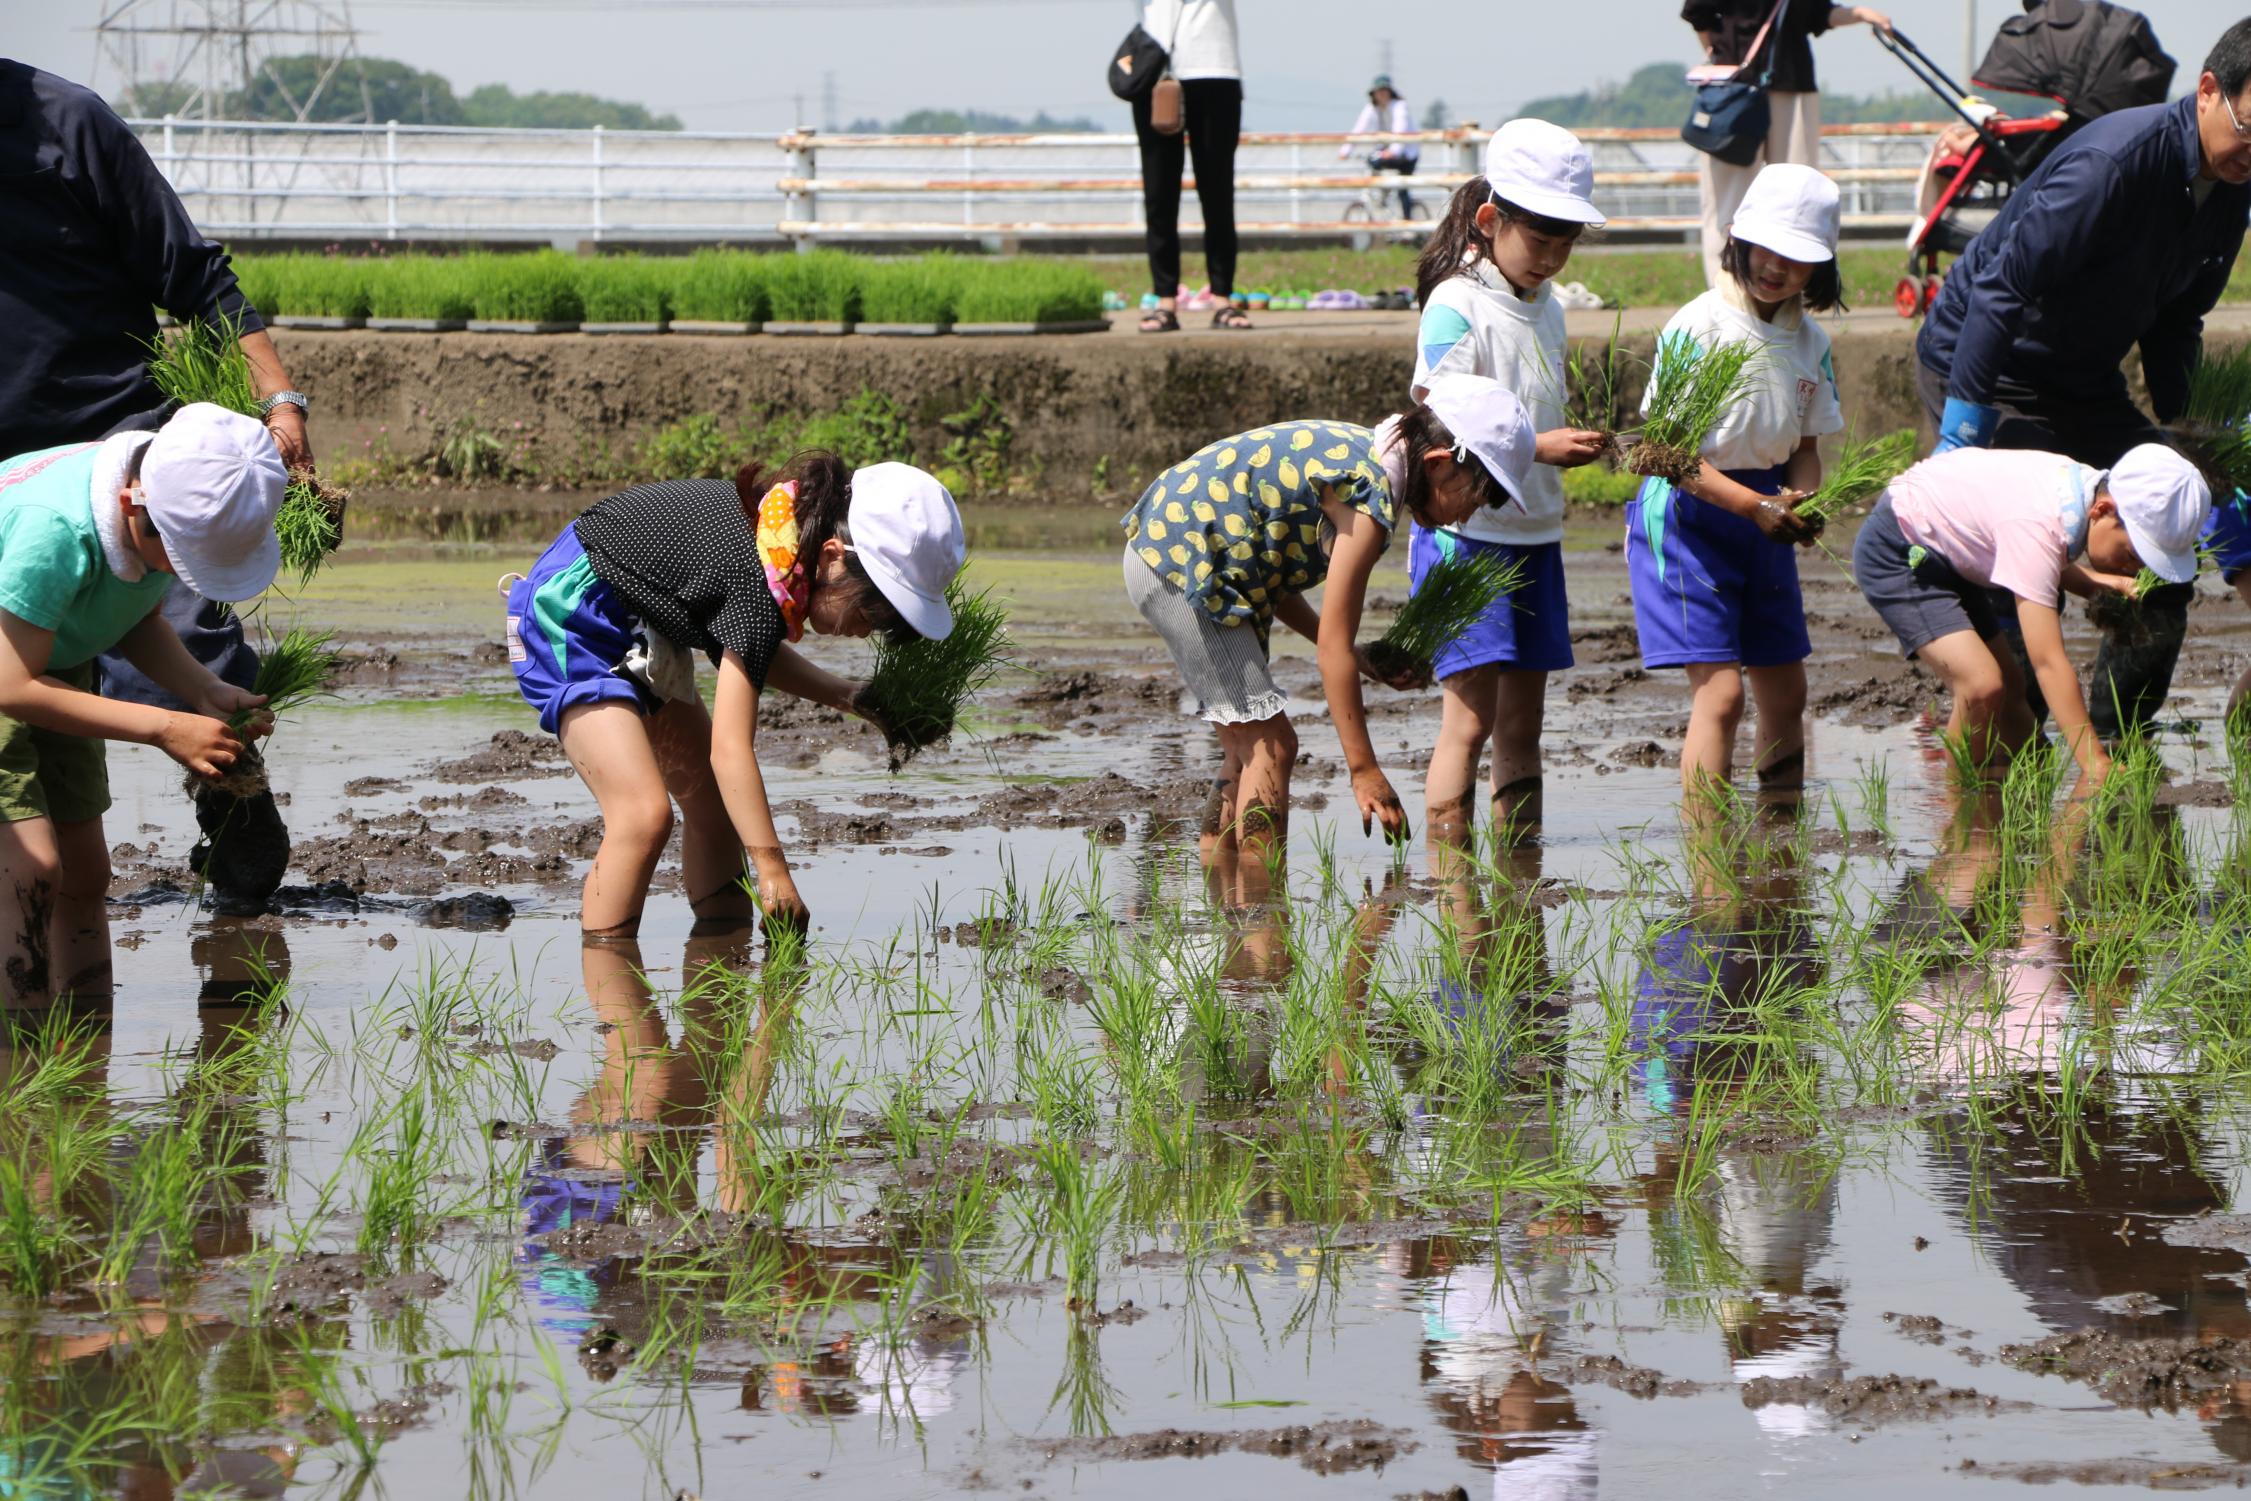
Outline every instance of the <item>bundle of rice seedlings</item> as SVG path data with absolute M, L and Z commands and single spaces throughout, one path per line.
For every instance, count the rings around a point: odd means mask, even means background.
M 1437 653 L 1466 633 L 1495 603 L 1524 583 L 1522 564 L 1497 553 L 1479 552 L 1450 556 L 1432 567 L 1382 637 L 1367 647 L 1368 662 L 1384 677 L 1416 676 L 1428 680 Z
M 1701 466 L 1700 447 L 1723 417 L 1748 392 L 1758 351 L 1749 343 L 1729 342 L 1702 348 L 1687 334 L 1674 334 L 1660 341 L 1646 404 L 1646 415 L 1640 436 L 1624 456 L 1628 469 L 1678 485 L 1695 476 Z
M 671 299 L 676 319 L 706 322 L 763 323 L 771 313 L 764 268 L 770 257 L 727 251 L 706 249 L 671 264 Z
M 1846 509 L 1873 499 L 1915 462 L 1917 440 L 1913 430 L 1902 430 L 1863 443 L 1849 434 L 1835 462 L 1827 468 L 1819 490 L 1794 504 L 1797 514 L 1825 524 Z
M 942 641 L 918 640 L 899 646 L 878 638 L 875 665 L 862 694 L 863 701 L 877 712 L 885 728 L 893 772 L 921 750 L 951 736 L 961 708 L 997 675 L 1010 649 L 1006 612 L 989 588 L 971 594 L 958 575 L 946 593 L 955 618 L 952 632 Z
M 313 632 L 293 627 L 264 653 L 251 690 L 269 700 L 260 708 L 237 711 L 227 722 L 239 733 L 263 713 L 277 717 L 330 690 L 339 655 L 328 648 L 333 632 Z M 211 786 L 238 799 L 252 797 L 268 789 L 269 781 L 263 757 L 255 742 L 246 742 L 243 752 L 226 774 Z M 190 776 L 191 790 L 202 784 Z
M 154 383 L 166 397 L 181 403 L 210 402 L 247 416 L 261 416 L 248 360 L 241 348 L 239 324 L 223 316 L 215 323 L 196 319 L 174 331 L 170 338 L 151 341 L 148 369 Z M 341 540 L 341 517 L 350 493 L 325 485 L 309 469 L 294 472 L 274 522 L 284 570 L 295 575 L 300 585 L 310 580 Z
M 2240 428 L 2251 414 L 2251 344 L 2239 344 L 2217 353 L 2207 345 L 2190 377 L 2188 395 L 2181 419 L 2184 423 L 2211 428 Z

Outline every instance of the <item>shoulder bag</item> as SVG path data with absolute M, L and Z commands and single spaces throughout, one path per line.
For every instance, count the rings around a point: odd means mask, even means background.
M 1689 70 L 1688 80 L 1695 92 L 1690 115 L 1680 130 L 1681 138 L 1689 145 L 1733 166 L 1747 167 L 1755 163 L 1770 129 L 1771 115 L 1767 94 L 1773 59 L 1765 44 L 1791 0 L 1778 0 L 1739 65 L 1707 65 Z M 1746 76 L 1748 69 L 1765 54 L 1764 64 L 1755 80 Z
M 1132 103 L 1146 94 L 1150 102 L 1150 127 L 1160 135 L 1179 135 L 1185 128 L 1184 92 L 1180 83 L 1170 72 L 1170 47 L 1160 46 L 1144 27 L 1137 23 L 1117 49 L 1107 76 L 1114 96 Z M 1177 43 L 1178 19 L 1173 42 Z

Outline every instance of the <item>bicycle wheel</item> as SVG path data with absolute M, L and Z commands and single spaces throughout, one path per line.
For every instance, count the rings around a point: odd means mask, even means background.
M 1342 217 L 1345 223 L 1355 226 L 1366 226 L 1373 223 L 1373 215 L 1368 203 L 1363 199 L 1352 202 L 1345 207 Z M 1357 252 L 1371 249 L 1374 238 L 1373 234 L 1356 230 L 1348 236 L 1350 248 Z

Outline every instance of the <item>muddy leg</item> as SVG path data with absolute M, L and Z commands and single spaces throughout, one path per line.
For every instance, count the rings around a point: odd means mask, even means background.
M 711 721 L 702 703 L 669 702 L 649 720 L 651 742 L 667 788 L 683 818 L 682 882 L 690 900 L 697 934 L 716 935 L 749 928 L 756 920 L 756 902 L 744 885 L 745 867 L 743 851 L 710 767 Z
M 1527 671 L 1505 671 L 1497 674 L 1492 752 L 1493 813 L 1497 829 L 1509 832 L 1509 842 L 1534 834 L 1543 818 L 1541 743 L 1548 673 Z
M 2025 697 L 2025 683 L 2005 640 L 1984 641 L 1971 630 L 1953 632 L 1921 647 L 1915 659 L 1940 677 L 1951 693 L 1952 707 L 1944 734 L 1965 748 L 1974 765 L 1995 769 L 2035 733 L 2034 711 Z
M 598 801 L 604 821 L 603 837 L 585 881 L 581 917 L 582 929 L 587 935 L 628 938 L 637 934 L 651 876 L 671 831 L 672 808 L 642 714 L 637 707 L 612 700 L 574 706 L 562 718 L 560 739 L 567 755 Z
M 1222 772 L 1214 781 L 1205 805 L 1200 827 L 1199 852 L 1204 863 L 1209 869 L 1222 854 L 1232 855 L 1235 843 L 1234 811 L 1241 779 L 1242 765 L 1237 744 L 1223 730 L 1219 736 L 1223 754 Z
M 1298 750 L 1296 733 L 1286 715 L 1277 714 L 1263 721 L 1222 727 L 1222 740 L 1232 740 L 1231 754 L 1238 758 L 1241 766 L 1233 825 L 1245 870 L 1272 864 L 1286 843 L 1291 777 Z
M 1681 773 L 1684 790 L 1692 792 L 1712 781 L 1724 785 L 1732 778 L 1732 752 L 1744 705 L 1743 673 L 1737 662 L 1689 664 L 1685 669 L 1692 692 L 1692 710 L 1682 752 Z
M 1748 669 L 1749 689 L 1757 711 L 1757 737 L 1754 764 L 1761 793 L 1793 796 L 1802 791 L 1805 777 L 1805 714 L 1808 684 L 1802 662 Z
M 51 927 L 51 973 L 57 994 L 99 1007 L 113 999 L 112 953 L 107 908 L 111 866 L 101 818 L 52 824 L 59 862 Z
M 1498 668 L 1480 666 L 1444 679 L 1442 683 L 1442 718 L 1425 781 L 1425 815 L 1431 850 L 1467 840 L 1473 833 L 1473 792 L 1480 758 L 1493 732 L 1500 675 Z
M 52 931 L 61 862 L 53 823 L 43 817 L 0 824 L 0 892 L 11 896 L 14 909 L 0 920 L 0 1006 L 12 1010 L 42 1010 L 53 1002 L 55 991 L 52 978 Z

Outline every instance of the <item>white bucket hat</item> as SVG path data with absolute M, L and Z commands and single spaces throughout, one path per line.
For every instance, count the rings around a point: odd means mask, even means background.
M 852 474 L 848 520 L 854 552 L 870 578 L 911 627 L 926 639 L 942 640 L 953 630 L 953 614 L 945 598 L 947 587 L 961 569 L 965 555 L 964 531 L 956 504 L 944 486 L 931 474 L 904 463 L 888 462 L 860 468 Z
M 210 403 L 183 406 L 157 433 L 145 451 L 139 474 L 143 504 L 180 582 L 203 597 L 231 604 L 252 598 L 269 588 L 280 567 L 280 553 L 273 522 L 288 487 L 288 475 L 272 437 L 258 420 Z
M 1484 175 L 1493 194 L 1535 215 L 1599 227 L 1606 219 L 1593 204 L 1594 169 L 1590 150 L 1568 130 L 1539 119 L 1521 118 L 1504 123 L 1487 142 L 1484 153 Z
M 2198 571 L 2196 546 L 2213 506 L 2208 485 L 2194 464 L 2173 449 L 2154 443 L 2139 445 L 2128 451 L 2108 474 L 2105 482 L 2126 532 L 2143 564 L 2169 583 L 2190 583 Z
M 1457 455 L 1464 451 L 1475 457 L 1520 505 L 1533 466 L 1536 436 L 1520 399 L 1499 382 L 1483 375 L 1443 371 L 1430 379 L 1424 402 L 1458 441 Z
M 1764 167 L 1752 181 L 1728 229 L 1736 239 L 1801 263 L 1820 263 L 1835 260 L 1840 231 L 1840 195 L 1836 183 L 1815 168 L 1795 163 L 1775 163 Z

